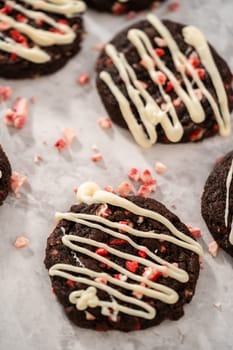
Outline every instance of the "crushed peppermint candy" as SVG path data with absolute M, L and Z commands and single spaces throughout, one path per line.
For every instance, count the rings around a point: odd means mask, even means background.
M 23 128 L 26 122 L 29 110 L 29 104 L 27 99 L 25 98 L 17 98 L 13 104 L 12 108 L 9 108 L 4 118 L 6 126 L 11 126 L 16 128 L 19 129 Z
M 155 172 L 158 174 L 163 174 L 167 172 L 167 166 L 160 162 L 156 162 L 155 167 Z
M 198 238 L 202 236 L 202 232 L 201 232 L 200 228 L 190 226 L 189 224 L 187 227 L 191 234 L 194 238 Z
M 62 131 L 63 136 L 64 136 L 63 138 L 59 138 L 54 144 L 54 147 L 58 149 L 58 151 L 61 151 L 69 147 L 72 143 L 76 136 L 76 133 L 74 129 L 68 128 L 64 128 Z
M 112 123 L 109 117 L 102 117 L 98 119 L 98 125 L 103 129 L 108 129 L 112 128 Z
M 219 250 L 219 246 L 217 242 L 216 241 L 212 241 L 208 246 L 208 250 L 210 254 L 214 257 L 216 257 Z
M 0 86 L 0 102 L 5 101 L 10 99 L 13 93 L 13 91 L 11 87 L 7 86 Z
M 129 183 L 126 181 L 122 182 L 118 187 L 118 191 L 120 195 L 124 197 L 128 195 L 130 193 L 134 191 L 133 188 L 133 186 Z
M 77 82 L 80 86 L 84 86 L 88 84 L 90 80 L 90 75 L 88 73 L 84 73 L 82 74 L 77 78 Z
M 39 154 L 35 156 L 34 159 L 34 163 L 38 163 L 43 160 L 43 157 Z
M 152 180 L 152 174 L 149 169 L 145 169 L 142 173 L 141 171 L 140 178 L 143 183 L 144 183 L 150 180 Z
M 116 193 L 112 186 L 108 185 L 106 186 L 105 187 L 104 185 L 103 190 L 114 194 Z
M 175 1 L 171 2 L 168 6 L 168 10 L 172 12 L 173 12 L 177 11 L 180 7 L 181 6 L 179 2 L 178 1 Z
M 10 187 L 11 189 L 14 193 L 17 198 L 21 198 L 19 197 L 21 196 L 20 191 L 22 187 L 27 181 L 27 177 L 25 176 L 20 175 L 18 172 L 13 172 L 11 178 L 10 183 Z
M 140 171 L 136 168 L 131 168 L 128 173 L 128 178 L 132 181 L 134 182 L 138 182 L 140 179 Z
M 91 321 L 95 320 L 96 318 L 94 315 L 87 311 L 85 311 L 85 314 L 86 320 Z
M 97 153 L 93 155 L 92 156 L 91 158 L 92 162 L 97 163 L 103 161 L 103 157 L 101 153 Z
M 14 244 L 15 247 L 19 249 L 23 248 L 28 246 L 30 241 L 29 240 L 29 239 L 23 236 L 18 236 L 15 241 Z

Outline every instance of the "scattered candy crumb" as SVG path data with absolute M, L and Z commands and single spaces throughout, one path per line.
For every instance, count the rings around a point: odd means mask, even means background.
M 122 182 L 118 187 L 118 191 L 120 195 L 124 197 L 128 195 L 129 193 L 133 192 L 133 186 L 129 183 L 126 181 Z
M 62 133 L 69 147 L 71 145 L 74 140 L 76 136 L 76 133 L 74 129 L 70 128 L 64 128 L 62 131 Z
M 219 250 L 219 246 L 216 241 L 212 241 L 208 246 L 208 250 L 210 254 L 214 257 L 216 257 Z
M 7 126 L 11 126 L 16 128 L 19 129 L 23 128 L 26 122 L 27 116 L 28 116 L 29 106 L 28 100 L 25 98 L 17 98 L 13 104 L 12 108 L 9 108 L 4 118 L 5 119 L 5 123 Z
M 28 246 L 30 241 L 29 240 L 29 239 L 23 236 L 18 236 L 20 237 L 17 237 L 14 243 L 14 246 L 17 248 L 23 248 Z
M 21 194 L 20 195 L 20 191 L 22 187 L 27 181 L 27 177 L 25 176 L 20 175 L 18 172 L 13 172 L 11 177 L 10 184 L 11 189 L 14 193 L 17 198 L 20 198 Z
M 102 117 L 98 119 L 98 125 L 103 129 L 108 129 L 112 128 L 112 123 L 109 117 Z
M 101 153 L 97 153 L 93 155 L 92 156 L 91 158 L 92 162 L 97 163 L 102 161 L 103 159 L 103 157 Z
M 160 162 L 156 162 L 155 167 L 155 172 L 158 174 L 163 174 L 167 172 L 167 168 L 165 164 L 164 166 L 164 164 Z
M 7 86 L 0 86 L 0 102 L 9 100 L 11 97 L 13 93 L 13 91 L 11 87 Z
M 90 79 L 90 77 L 88 73 L 84 73 L 80 75 L 77 79 L 77 83 L 81 86 L 87 85 L 89 83 Z
M 106 186 L 105 187 L 104 185 L 103 190 L 108 192 L 116 194 L 114 193 L 116 193 L 112 186 L 108 185 Z
M 194 238 L 198 238 L 202 236 L 202 232 L 201 232 L 200 228 L 189 226 L 191 225 L 187 225 L 187 227 L 189 230 L 191 234 Z
M 140 173 L 138 169 L 136 168 L 131 168 L 128 173 L 128 177 L 131 181 L 136 182 L 138 182 L 140 179 Z
M 38 154 L 38 156 L 37 154 L 34 158 L 34 162 L 37 163 L 41 162 L 43 159 L 43 157 L 42 156 Z
M 175 1 L 171 2 L 168 6 L 168 10 L 172 12 L 173 12 L 177 11 L 180 7 L 181 6 L 179 2 L 178 1 Z

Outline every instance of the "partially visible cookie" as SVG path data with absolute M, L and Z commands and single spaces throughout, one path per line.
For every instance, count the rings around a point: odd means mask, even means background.
M 49 271 L 53 290 L 59 301 L 64 307 L 66 315 L 78 326 L 98 330 L 106 330 L 117 329 L 123 331 L 129 331 L 147 328 L 159 324 L 165 319 L 178 320 L 184 313 L 184 305 L 190 302 L 194 294 L 199 273 L 199 255 L 203 251 L 198 243 L 190 237 L 190 232 L 182 222 L 162 204 L 152 199 L 135 196 L 123 198 L 108 192 L 100 190 L 96 184 L 87 183 L 79 187 L 78 196 L 81 203 L 72 206 L 70 212 L 57 214 L 56 218 L 60 220 L 56 227 L 49 237 L 47 243 L 45 262 L 46 267 Z
M 136 141 L 141 146 L 147 148 L 158 142 L 164 143 L 195 142 L 217 134 L 225 136 L 230 134 L 231 126 L 230 112 L 233 108 L 232 74 L 227 64 L 208 43 L 199 29 L 167 20 L 160 21 L 156 16 L 149 14 L 146 20 L 135 23 L 115 36 L 111 42 L 106 45 L 97 62 L 97 88 L 102 101 L 111 119 L 121 127 L 128 128 Z
M 165 0 L 154 1 L 156 0 L 116 0 L 86 0 L 87 5 L 99 11 L 111 12 L 112 13 L 118 15 L 132 11 L 138 11 L 151 7 L 156 3 L 156 6 L 159 2 L 163 2 Z
M 222 248 L 233 257 L 233 151 L 231 151 L 216 165 L 206 181 L 202 198 L 202 215 L 212 235 L 221 248 Z
M 0 1 L 0 19 L 1 23 L 0 30 L 0 76 L 6 78 L 18 79 L 27 78 L 50 74 L 62 68 L 68 61 L 72 57 L 80 50 L 84 31 L 82 18 L 81 14 L 85 11 L 85 5 L 83 1 L 79 0 L 70 0 L 56 1 L 48 0 L 34 1 L 30 0 L 10 1 Z
M 1 144 L 0 146 L 0 205 L 4 204 L 3 203 L 3 202 L 7 196 L 10 189 L 11 168 L 9 161 L 4 151 L 3 150 Z

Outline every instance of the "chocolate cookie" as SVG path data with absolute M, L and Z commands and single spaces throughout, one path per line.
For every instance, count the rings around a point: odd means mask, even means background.
M 206 181 L 202 198 L 202 215 L 209 229 L 215 240 L 219 245 L 222 248 L 233 257 L 233 223 L 232 225 L 233 217 L 233 151 L 231 151 L 216 165 Z
M 6 78 L 20 79 L 50 74 L 62 68 L 68 61 L 72 57 L 80 50 L 84 31 L 81 14 L 85 9 L 85 4 L 79 0 L 65 0 L 61 2 L 48 1 L 44 0 L 40 1 L 27 0 L 13 1 L 0 1 L 0 76 Z
M 7 196 L 10 189 L 11 168 L 9 161 L 4 151 L 3 150 L 1 144 L 0 146 L 0 205 L 4 204 L 3 203 L 3 202 Z
M 156 16 L 149 14 L 146 20 L 137 23 L 119 33 L 110 43 L 106 45 L 97 62 L 97 88 L 103 103 L 113 121 L 119 125 L 130 130 L 137 143 L 143 147 L 148 148 L 157 141 L 162 143 L 195 142 L 219 133 L 224 136 L 229 135 L 231 127 L 230 112 L 233 108 L 233 92 L 231 84 L 232 77 L 231 72 L 227 64 L 207 42 L 202 33 L 195 27 L 187 26 L 167 20 L 161 22 Z
M 178 320 L 184 313 L 184 304 L 189 303 L 194 295 L 199 272 L 199 255 L 202 251 L 200 245 L 190 237 L 189 231 L 183 223 L 162 204 L 152 199 L 147 199 L 137 196 L 131 196 L 126 199 L 105 191 L 101 191 L 94 183 L 86 183 L 79 188 L 78 195 L 80 203 L 71 207 L 70 212 L 56 214 L 59 223 L 48 239 L 45 260 L 46 267 L 49 271 L 53 290 L 59 301 L 64 307 L 66 315 L 78 326 L 98 330 L 104 330 L 117 329 L 123 331 L 129 331 L 147 328 L 159 324 L 165 319 Z
M 119 1 L 113 0 L 86 0 L 87 5 L 99 11 L 111 12 L 112 13 L 118 15 L 132 11 L 138 11 L 151 7 L 156 3 L 157 6 L 158 2 L 163 2 L 164 0 L 157 1 L 153 0 L 118 0 Z

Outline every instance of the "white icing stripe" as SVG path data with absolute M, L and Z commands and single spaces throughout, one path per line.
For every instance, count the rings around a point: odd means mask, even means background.
M 209 74 L 215 88 L 219 101 L 221 112 L 213 97 L 206 88 L 195 70 L 181 51 L 170 33 L 166 27 L 158 18 L 153 15 L 148 15 L 147 19 L 155 28 L 166 42 L 170 51 L 175 67 L 181 74 L 185 87 L 183 89 L 180 83 L 172 72 L 165 64 L 155 51 L 148 37 L 143 31 L 136 29 L 129 30 L 128 34 L 128 38 L 136 48 L 139 55 L 152 80 L 158 87 L 162 97 L 166 104 L 165 110 L 163 110 L 146 90 L 142 83 L 138 82 L 136 74 L 125 58 L 124 54 L 117 51 L 115 47 L 111 44 L 106 45 L 105 49 L 106 53 L 111 59 L 118 71 L 121 78 L 125 85 L 130 100 L 135 106 L 141 120 L 137 121 L 131 109 L 129 102 L 114 82 L 110 74 L 104 71 L 100 73 L 100 77 L 106 84 L 116 99 L 122 114 L 131 132 L 137 143 L 143 147 L 148 148 L 157 141 L 157 137 L 156 126 L 160 123 L 169 141 L 178 142 L 183 137 L 183 127 L 180 122 L 175 108 L 171 99 L 157 79 L 158 72 L 163 72 L 171 83 L 178 97 L 184 104 L 187 109 L 191 119 L 196 123 L 202 123 L 205 119 L 205 113 L 201 104 L 196 95 L 193 85 L 196 84 L 211 106 L 219 126 L 219 131 L 222 136 L 230 135 L 230 116 L 226 94 L 222 80 L 212 57 L 207 43 L 200 31 L 191 27 L 184 28 L 183 33 L 185 39 L 190 44 L 194 46 L 201 58 L 202 62 Z M 199 39 L 195 43 L 194 33 L 199 33 Z M 188 69 L 192 82 L 188 78 L 186 73 Z
M 227 177 L 226 184 L 226 197 L 225 214 L 225 226 L 228 227 L 229 209 L 229 205 L 230 189 L 232 181 L 233 175 L 233 160 L 232 160 Z M 229 238 L 230 243 L 233 245 L 233 224 L 231 223 L 230 233 Z
M 60 14 L 67 16 L 69 16 L 83 12 L 86 10 L 86 6 L 84 2 L 79 0 L 51 0 L 47 1 L 43 0 L 22 0 L 23 2 L 32 6 L 33 8 L 46 11 L 46 12 L 50 12 Z
M 153 219 L 163 223 L 177 238 L 167 235 L 162 235 L 151 232 L 146 232 L 134 229 L 127 225 L 116 223 L 95 215 L 70 213 L 59 213 L 55 215 L 58 220 L 64 219 L 75 222 L 88 227 L 100 230 L 113 237 L 127 241 L 134 249 L 143 251 L 152 259 L 150 260 L 134 255 L 123 252 L 108 245 L 88 238 L 71 235 L 66 235 L 62 237 L 62 242 L 74 252 L 78 252 L 88 256 L 115 269 L 118 273 L 140 284 L 130 283 L 117 279 L 105 273 L 98 273 L 83 267 L 78 267 L 67 264 L 56 264 L 49 270 L 50 276 L 59 276 L 77 282 L 86 283 L 89 287 L 85 290 L 75 291 L 70 294 L 70 301 L 80 310 L 84 310 L 90 307 L 100 306 L 103 315 L 110 315 L 109 308 L 114 310 L 115 313 L 121 312 L 148 319 L 153 319 L 156 314 L 156 310 L 144 302 L 135 299 L 135 297 L 129 297 L 109 286 L 108 283 L 121 287 L 127 290 L 160 300 L 165 303 L 172 304 L 176 303 L 179 298 L 175 290 L 158 283 L 153 282 L 145 275 L 141 276 L 134 273 L 89 249 L 82 246 L 84 244 L 98 248 L 106 249 L 109 254 L 116 256 L 126 261 L 133 261 L 138 263 L 147 269 L 158 272 L 175 279 L 185 284 L 189 278 L 187 272 L 164 260 L 153 253 L 147 248 L 139 245 L 131 238 L 140 237 L 158 239 L 171 242 L 185 248 L 201 254 L 202 250 L 199 244 L 176 229 L 167 219 L 160 215 L 149 210 L 146 210 L 134 204 L 127 200 L 105 191 L 101 191 L 97 185 L 93 183 L 87 183 L 80 186 L 78 193 L 78 199 L 82 202 L 90 204 L 99 202 L 109 204 L 123 208 L 137 215 Z M 130 304 L 140 306 L 144 311 L 139 310 L 132 307 L 126 307 L 115 301 L 107 302 L 99 299 L 97 295 L 97 289 L 101 289 L 107 292 L 110 296 L 114 296 L 120 301 L 126 301 Z M 89 276 L 89 280 L 82 277 L 77 277 L 77 273 Z M 106 279 L 106 284 L 102 284 L 97 279 L 102 278 Z M 119 231 L 124 230 L 133 237 L 129 237 Z
M 27 9 L 23 6 L 9 0 L 5 3 L 15 10 L 24 15 L 28 18 L 35 21 L 42 21 L 61 32 L 52 32 L 52 31 L 35 28 L 29 24 L 18 21 L 9 15 L 3 14 L 0 13 L 0 20 L 24 35 L 31 39 L 35 46 L 31 48 L 16 42 L 10 37 L 0 38 L 0 49 L 6 52 L 13 53 L 29 61 L 36 63 L 44 63 L 50 60 L 50 56 L 42 49 L 37 46 L 38 45 L 44 47 L 48 46 L 70 44 L 75 40 L 76 35 L 69 25 L 58 23 L 52 18 L 42 12 Z M 43 1 L 32 1 L 34 6 L 36 3 L 36 8 L 48 11 L 47 7 L 51 8 L 51 12 L 60 13 L 66 16 L 66 7 L 69 11 L 80 12 L 74 10 L 79 7 L 79 1 L 75 0 L 69 2 L 65 0 L 56 1 L 52 0 L 53 5 Z M 30 1 L 23 1 L 32 5 Z

